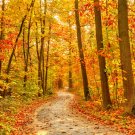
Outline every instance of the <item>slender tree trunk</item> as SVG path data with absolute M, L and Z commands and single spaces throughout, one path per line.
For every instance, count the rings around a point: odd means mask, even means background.
M 25 42 L 25 25 L 23 28 L 23 50 L 24 60 L 24 64 L 26 68 L 26 55 Z M 24 76 L 24 83 L 27 82 L 26 81 Z M 26 86 L 26 84 L 24 84 L 24 86 L 25 88 Z M 25 68 L 24 69 L 25 71 Z
M 38 47 L 39 49 L 38 42 L 38 32 L 37 21 L 36 24 L 36 48 L 38 61 L 40 56 L 39 57 L 39 52 L 38 49 L 39 51 Z
M 0 75 L 1 77 L 2 69 L 2 60 L 0 60 Z M 2 53 L 2 50 L 0 48 L 0 53 Z
M 38 66 L 38 85 L 41 90 L 42 86 L 41 88 L 42 84 L 41 86 L 42 83 L 42 74 L 41 70 L 42 58 L 41 56 L 42 52 L 41 51 L 42 47 L 41 46 L 40 52 Z
M 109 40 L 108 37 L 108 21 L 106 21 L 106 32 L 107 44 Z M 106 15 L 108 18 L 108 0 L 106 0 Z
M 110 95 L 109 91 L 108 80 L 107 75 L 105 71 L 106 67 L 105 68 L 106 64 L 105 61 L 105 57 L 102 57 L 99 53 L 98 57 L 99 61 L 100 72 L 101 82 L 102 91 L 103 107 L 105 109 L 109 109 L 111 104 Z M 97 50 L 100 54 L 100 51 L 102 51 L 101 49 L 103 48 L 103 44 L 102 41 L 103 43 L 102 28 L 101 17 L 101 13 L 100 9 L 99 0 L 94 0 L 94 3 L 97 3 L 95 4 L 94 5 L 95 18 L 96 30 L 96 34 L 97 46 Z
M 43 48 L 42 41 L 42 37 L 41 40 L 41 46 L 39 54 L 39 58 L 38 69 L 38 84 L 40 89 L 42 89 L 42 73 L 41 69 L 42 63 L 42 52 Z M 42 18 L 40 18 L 41 28 L 41 34 L 42 32 Z M 42 13 L 41 4 L 41 0 L 40 1 L 40 9 L 41 11 L 40 12 Z
M 39 48 L 38 43 L 38 26 L 36 21 L 36 48 L 38 61 L 38 85 L 40 89 L 41 87 L 41 80 L 40 71 L 41 73 L 40 68 L 40 62 L 41 62 L 40 58 L 41 58 L 39 53 L 39 49 L 37 48 Z
M 31 8 L 31 13 L 29 22 L 28 33 L 28 41 L 27 45 L 28 43 L 26 56 L 25 63 L 25 70 L 24 83 L 24 87 L 26 87 L 27 78 L 28 66 L 28 62 L 30 54 L 30 34 L 31 22 L 32 11 L 33 11 Z
M 42 79 L 42 83 L 43 95 L 45 95 L 45 64 L 44 51 L 44 47 L 43 47 L 43 51 L 42 56 L 43 54 L 42 58 L 43 58 L 42 71 L 42 76 L 43 74 Z M 44 44 L 45 42 L 43 40 L 43 46 Z
M 0 40 L 3 40 L 4 36 L 4 25 L 3 20 L 4 22 L 4 16 L 5 4 L 5 0 L 2 0 L 2 11 L 1 24 L 1 35 Z M 2 60 L 0 58 L 0 75 L 1 77 L 2 67 Z M 2 50 L 0 46 L 0 53 L 2 53 Z
M 69 22 L 70 34 L 69 47 L 69 89 L 72 88 L 72 68 L 71 65 L 72 67 L 71 56 L 71 28 L 70 19 Z
M 38 37 L 38 26 L 36 21 L 36 48 L 38 61 L 38 86 L 41 90 L 41 82 L 42 78 L 41 67 L 41 59 L 39 51 Z M 38 90 L 38 96 L 41 97 L 41 94 Z
M 94 79 L 96 84 L 97 92 L 98 90 L 98 94 L 100 97 L 99 89 L 96 78 L 95 74 L 96 72 L 95 71 L 94 60 L 94 56 L 93 59 L 92 67 L 93 67 Z
M 129 41 L 128 24 L 128 9 L 127 0 L 118 0 L 118 20 L 119 36 L 120 40 L 119 41 L 120 51 L 120 55 L 122 67 L 123 86 L 124 89 L 126 102 L 125 103 L 125 113 L 130 114 L 132 113 L 132 109 L 135 104 L 135 98 L 134 85 L 134 81 L 132 69 L 131 56 L 130 45 Z M 135 114 L 135 109 L 134 112 Z
M 47 89 L 47 80 L 48 72 L 48 68 L 49 54 L 49 50 L 50 42 L 51 28 L 51 23 L 49 26 L 49 36 L 48 40 L 47 53 L 46 65 L 46 69 L 45 82 L 45 92 Z
M 60 75 L 59 74 L 58 85 L 58 89 L 61 89 L 63 86 L 63 80 L 62 80 Z
M 72 68 L 71 65 L 72 67 L 71 60 L 71 43 L 70 41 L 69 54 L 69 89 L 72 88 Z
M 86 65 L 85 64 L 83 51 L 82 44 L 81 33 L 80 24 L 78 10 L 78 0 L 75 0 L 75 14 L 76 22 L 77 36 L 78 44 L 80 59 L 81 67 L 83 80 L 84 94 L 85 99 L 87 100 L 87 97 L 90 96 L 89 93 L 88 86 L 88 82 L 86 70 Z
M 43 95 L 45 95 L 45 68 L 44 55 L 44 41 L 43 42 Z M 43 25 L 43 34 L 45 34 L 45 30 L 46 20 L 45 22 L 46 16 L 47 4 L 46 0 L 44 0 L 45 7 L 44 8 L 44 12 Z M 43 39 L 44 40 L 44 36 Z
M 44 39 L 41 35 L 41 44 L 40 53 L 39 57 L 40 55 L 39 59 L 38 72 L 38 78 L 40 81 L 39 82 L 39 86 L 41 90 L 43 86 L 42 73 L 42 65 L 43 57 L 42 59 L 43 53 L 42 55 L 43 51 L 43 43 Z M 43 35 L 43 23 L 42 25 L 43 21 L 41 17 L 40 19 L 41 27 L 41 32 Z M 40 12 L 42 13 L 42 7 L 41 0 L 40 1 L 40 9 L 41 11 Z
M 39 75 L 38 75 L 40 79 L 41 77 L 41 82 L 40 86 L 41 84 L 40 88 L 41 86 L 43 90 L 43 95 L 45 95 L 45 79 L 44 64 L 44 41 L 45 27 L 45 22 L 46 14 L 47 4 L 46 0 L 43 2 L 45 3 L 44 12 L 43 21 L 41 18 L 41 32 L 43 36 L 41 36 L 41 45 L 40 54 L 39 69 Z M 42 71 L 41 69 L 42 66 Z M 42 63 L 43 61 L 43 65 Z
M 2 0 L 2 11 L 1 24 L 1 31 L 0 40 L 2 41 L 4 38 L 4 22 L 3 24 L 4 19 L 4 15 L 5 5 L 5 0 Z M 1 76 L 2 72 L 2 61 L 0 57 L 0 81 L 2 78 Z M 4 95 L 3 91 L 0 91 L 0 95 L 4 97 Z M 2 54 L 2 49 L 0 45 L 0 54 Z M 3 87 L 1 86 L 0 86 L 1 89 Z
M 25 44 L 25 27 L 24 25 L 23 32 L 23 51 L 24 61 L 24 65 L 25 63 L 26 57 Z

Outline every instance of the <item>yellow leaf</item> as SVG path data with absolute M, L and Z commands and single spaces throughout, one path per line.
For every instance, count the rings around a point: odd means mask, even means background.
M 0 88 L 0 91 L 2 91 L 4 90 Z
M 128 73 L 124 70 L 121 70 L 125 73 Z
M 127 80 L 127 78 L 123 77 L 124 80 Z

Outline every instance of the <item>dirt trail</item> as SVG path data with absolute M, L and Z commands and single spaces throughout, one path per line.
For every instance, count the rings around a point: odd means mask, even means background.
M 82 117 L 77 115 L 74 110 L 71 109 L 70 104 L 71 99 L 73 99 L 73 95 L 67 92 L 67 89 L 65 88 L 60 91 L 56 92 L 58 93 L 58 98 L 55 100 L 46 104 L 43 106 L 37 109 L 37 110 L 33 118 L 34 120 L 35 121 L 31 124 L 27 126 L 32 129 L 33 129 L 33 133 L 36 133 L 36 135 L 64 135 L 62 134 L 69 135 L 124 135 L 124 134 L 117 132 L 115 132 L 108 128 L 98 124 L 89 121 Z

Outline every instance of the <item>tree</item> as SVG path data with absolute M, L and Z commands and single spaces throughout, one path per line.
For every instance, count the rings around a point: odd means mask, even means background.
M 27 78 L 28 66 L 28 62 L 30 55 L 30 35 L 31 25 L 31 21 L 32 13 L 33 9 L 31 9 L 30 17 L 29 22 L 28 30 L 28 34 L 27 39 L 28 37 L 27 46 L 28 44 L 27 49 L 26 53 L 24 49 L 24 56 L 25 66 L 25 70 L 24 83 L 24 87 L 26 87 Z
M 135 104 L 135 96 L 134 85 L 134 81 L 132 69 L 131 58 L 130 45 L 129 41 L 128 24 L 128 9 L 127 0 L 118 0 L 118 21 L 119 37 L 119 41 L 120 53 L 121 65 L 123 81 L 123 85 L 125 98 L 126 99 L 125 106 L 125 113 L 130 114 L 132 113 L 132 109 Z
M 51 22 L 49 25 L 49 32 L 48 37 L 49 35 L 48 40 L 47 53 L 46 65 L 46 69 L 45 82 L 45 92 L 47 89 L 47 81 L 48 77 L 47 79 L 48 75 L 48 66 L 49 56 L 49 52 L 50 42 L 51 28 Z
M 69 23 L 70 33 L 69 46 L 69 89 L 72 88 L 72 68 L 71 55 L 71 50 L 72 52 L 71 47 L 71 35 L 72 37 L 71 30 L 71 26 L 70 22 L 71 23 L 69 18 Z
M 40 16 L 41 30 L 41 45 L 40 52 L 38 52 L 38 48 L 37 35 L 36 38 L 36 45 L 37 49 L 38 61 L 38 84 L 40 89 L 43 89 L 43 95 L 45 95 L 45 74 L 44 67 L 45 69 L 44 64 L 44 46 L 45 40 L 44 42 L 45 34 L 45 29 L 46 19 L 45 21 L 46 17 L 47 4 L 46 0 L 44 2 L 44 12 L 42 10 L 42 1 L 40 0 L 40 12 L 41 18 Z M 43 16 L 42 13 L 42 11 L 43 12 Z M 36 26 L 37 28 L 37 23 Z
M 101 85 L 102 91 L 103 107 L 105 109 L 109 109 L 111 104 L 110 96 L 109 91 L 108 80 L 107 75 L 105 71 L 106 68 L 105 57 L 101 56 L 101 54 L 103 47 L 103 41 L 102 28 L 101 17 L 101 13 L 100 9 L 99 0 L 94 0 L 94 7 L 95 17 L 96 33 L 97 49 L 97 50 L 99 54 L 98 53 L 99 65 L 100 69 Z
M 45 35 L 44 37 L 45 31 L 45 25 L 46 21 L 45 20 L 46 18 L 47 4 L 46 0 L 44 0 L 44 12 L 43 19 L 41 19 L 41 32 L 42 34 L 41 39 L 41 43 L 40 56 L 40 75 L 41 73 L 42 72 L 42 76 L 41 75 L 39 76 L 43 78 L 40 80 L 42 80 L 41 83 L 43 91 L 43 95 L 45 95 L 45 73 L 44 68 L 45 68 L 44 64 L 45 66 L 44 61 L 44 42 L 45 44 L 44 39 Z M 43 62 L 42 66 L 42 70 L 41 72 L 41 62 Z M 41 10 L 42 12 L 42 9 Z
M 2 41 L 4 37 L 4 26 L 3 28 L 4 24 L 4 16 L 5 4 L 5 0 L 2 0 L 2 11 L 1 24 L 1 35 L 0 40 Z M 1 76 L 2 68 L 2 61 L 0 57 L 0 74 Z M 0 46 L 0 53 L 2 53 L 2 50 Z
M 38 24 L 36 21 L 36 49 L 38 62 L 38 80 L 37 78 L 38 82 L 38 86 L 41 90 L 41 83 L 42 85 L 41 81 L 42 83 L 42 78 L 41 65 L 41 60 L 40 53 L 41 49 L 39 52 L 39 48 L 38 37 Z M 40 98 L 41 94 L 38 90 L 38 95 Z
M 82 44 L 81 34 L 80 23 L 79 19 L 78 4 L 78 0 L 75 0 L 75 11 L 76 25 L 77 33 L 78 47 L 79 51 L 80 61 L 82 73 L 83 80 L 84 94 L 85 99 L 89 98 L 87 97 L 90 96 L 89 93 L 88 86 L 88 82 L 86 70 L 86 65 L 85 64 L 83 51 Z

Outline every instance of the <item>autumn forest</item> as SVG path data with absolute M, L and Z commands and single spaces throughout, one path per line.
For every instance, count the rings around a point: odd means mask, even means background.
M 77 109 L 80 112 L 92 117 L 99 122 L 103 123 L 108 126 L 117 127 L 117 130 L 123 133 L 135 134 L 135 122 L 134 118 L 135 114 L 135 90 L 134 86 L 135 72 L 135 0 L 88 0 L 26 0 L 1 0 L 0 3 L 0 83 L 0 134 L 17 134 L 17 129 L 14 127 L 19 127 L 25 123 L 22 119 L 22 115 L 29 113 L 32 108 L 36 107 L 40 104 L 55 97 L 58 90 L 68 87 L 68 92 L 72 93 L 76 96 L 73 108 Z

